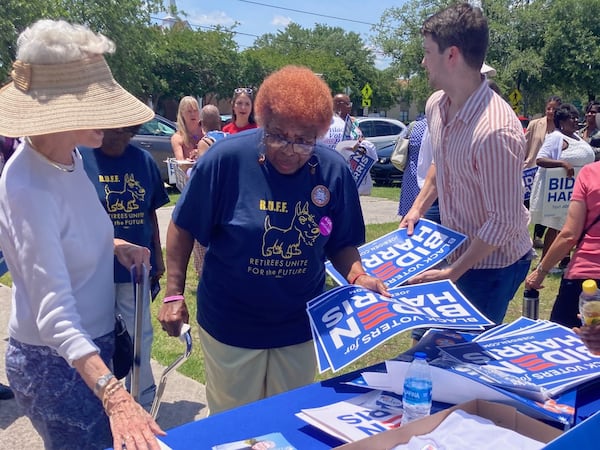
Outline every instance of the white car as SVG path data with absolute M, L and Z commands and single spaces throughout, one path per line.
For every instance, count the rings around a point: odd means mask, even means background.
M 359 124 L 359 127 L 365 139 L 367 139 L 372 142 L 376 146 L 378 150 L 388 145 L 393 144 L 400 138 L 403 138 L 407 132 L 407 126 L 399 120 L 383 117 L 355 117 Z

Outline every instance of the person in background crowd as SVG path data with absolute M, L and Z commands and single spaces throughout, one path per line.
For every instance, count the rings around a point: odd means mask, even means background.
M 203 135 L 199 118 L 199 108 L 198 101 L 193 96 L 185 96 L 180 101 L 177 116 L 177 132 L 171 136 L 171 144 L 175 159 L 179 161 L 194 161 L 198 158 L 197 151 L 197 146 L 199 141 Z
M 194 238 L 207 248 L 204 268 L 197 292 L 197 315 L 205 364 L 207 403 L 213 414 L 311 383 L 316 373 L 316 362 L 306 303 L 323 292 L 325 285 L 325 259 L 350 282 L 390 296 L 383 282 L 366 274 L 357 247 L 365 241 L 365 229 L 357 189 L 343 159 L 329 149 L 317 144 L 317 138 L 327 131 L 334 112 L 328 86 L 308 68 L 287 65 L 265 79 L 257 95 L 255 107 L 260 128 L 228 137 L 216 143 L 195 165 L 187 186 L 176 206 L 167 232 L 167 275 L 166 296 L 158 318 L 169 335 L 177 336 L 183 323 L 189 320 L 184 293 L 187 266 Z
M 585 126 L 576 133 L 593 148 L 595 155 L 595 161 L 600 160 L 600 115 L 598 114 L 600 111 L 600 102 L 595 100 L 589 102 L 585 110 Z
M 345 122 L 342 118 L 335 114 L 334 114 L 331 119 L 329 127 L 327 131 L 323 136 L 318 139 L 318 144 L 323 145 L 331 149 L 335 150 L 337 145 L 342 141 L 344 133 L 345 127 Z
M 526 139 L 526 154 L 523 169 L 531 168 L 536 166 L 537 155 L 547 135 L 555 130 L 554 119 L 554 112 L 562 103 L 561 98 L 557 96 L 551 96 L 546 100 L 545 116 L 537 119 L 531 120 L 528 125 L 525 135 Z M 534 247 L 539 248 L 544 248 L 543 240 L 546 227 L 533 221 L 534 225 L 534 234 L 533 239 Z M 528 209 L 530 205 L 530 200 L 525 200 L 525 205 Z
M 575 167 L 581 167 L 594 161 L 594 152 L 588 143 L 576 135 L 579 112 L 572 104 L 563 103 L 555 110 L 554 115 L 555 130 L 546 136 L 543 144 L 538 153 L 536 162 L 539 167 L 532 184 L 530 210 L 533 223 L 539 223 L 547 227 L 542 254 L 543 258 L 560 230 L 564 224 L 567 214 L 558 214 L 548 217 L 544 214 L 543 207 L 544 200 L 542 192 L 546 177 L 546 169 L 558 167 L 564 168 L 567 177 L 571 178 L 575 177 Z M 565 260 L 562 265 L 566 268 L 569 260 Z M 563 257 L 568 257 L 568 252 Z
M 581 323 L 578 317 L 579 297 L 582 291 L 582 283 L 587 279 L 595 279 L 600 285 L 600 254 L 598 250 L 600 243 L 600 163 L 593 163 L 583 167 L 576 178 L 565 223 L 560 232 L 534 271 L 527 277 L 525 285 L 527 289 L 543 289 L 543 279 L 559 261 L 575 247 L 572 258 L 565 273 L 563 274 L 558 292 L 550 316 L 550 320 L 568 327 L 578 327 Z M 592 327 L 581 327 L 581 337 L 585 337 L 594 342 Z M 596 344 L 595 351 L 599 353 L 600 349 Z
M 8 162 L 0 179 L 0 244 L 12 277 L 12 304 L 6 360 L 7 376 L 18 404 L 43 439 L 46 449 L 103 449 L 107 447 L 160 450 L 154 434 L 165 435 L 148 413 L 136 402 L 110 371 L 114 348 L 115 306 L 113 275 L 113 254 L 125 267 L 150 265 L 150 251 L 146 248 L 115 238 L 112 223 L 98 201 L 96 193 L 85 172 L 77 146 L 101 146 L 104 129 L 133 126 L 152 119 L 155 113 L 116 83 L 103 56 L 107 52 L 114 52 L 114 42 L 81 26 L 62 21 L 40 20 L 19 34 L 11 82 L 0 90 L 0 134 L 12 137 L 25 136 L 25 141 Z
M 209 104 L 203 107 L 200 114 L 200 120 L 204 136 L 198 143 L 197 147 L 198 157 L 202 156 L 208 149 L 211 145 L 227 136 L 226 132 L 221 131 L 221 120 L 219 111 L 217 107 Z
M 258 126 L 254 117 L 254 102 L 253 97 L 254 93 L 254 89 L 246 87 L 235 88 L 231 104 L 232 104 L 232 121 L 223 127 L 224 133 L 233 134 L 243 131 L 255 128 Z
M 159 169 L 149 152 L 130 144 L 130 140 L 137 132 L 138 126 L 121 128 L 105 130 L 101 147 L 80 149 L 87 174 L 94 185 L 100 202 L 108 214 L 114 226 L 115 237 L 150 249 L 150 285 L 159 290 L 158 283 L 165 270 L 156 210 L 170 201 L 161 178 Z M 153 337 L 150 309 L 150 304 L 143 307 L 139 387 L 139 403 L 150 411 L 155 394 L 156 388 L 150 363 Z M 116 307 L 116 313 L 122 316 L 130 333 L 133 334 L 135 319 L 135 305 L 130 270 L 114 260 L 114 283 Z M 127 378 L 127 387 L 131 386 L 130 374 Z
M 425 271 L 411 279 L 412 284 L 445 279 L 452 280 L 470 301 L 493 322 L 501 324 L 510 301 L 527 274 L 532 256 L 531 241 L 527 230 L 528 214 L 522 202 L 522 163 L 524 159 L 525 141 L 521 125 L 515 113 L 505 101 L 489 88 L 487 81 L 480 72 L 487 48 L 489 36 L 487 21 L 479 8 L 464 3 L 453 5 L 427 19 L 422 28 L 425 55 L 422 63 L 427 72 L 431 86 L 439 90 L 430 97 L 426 106 L 427 121 L 432 144 L 433 162 L 422 189 L 400 224 L 412 234 L 414 226 L 438 197 L 442 225 L 467 235 L 467 242 L 449 257 L 447 267 Z
M 406 166 L 403 174 L 401 188 L 398 212 L 398 216 L 402 217 L 409 211 L 420 190 L 426 176 L 423 176 L 419 181 L 418 167 L 419 159 L 423 158 L 420 152 L 424 135 L 427 129 L 427 122 L 424 116 L 421 120 L 416 120 L 409 125 L 408 130 L 409 145 Z M 429 162 L 421 165 L 426 173 L 431 163 L 431 159 Z
M 203 156 L 210 147 L 216 142 L 226 137 L 227 133 L 221 131 L 221 120 L 219 111 L 217 107 L 213 105 L 205 105 L 201 111 L 201 122 L 204 136 L 198 144 L 198 157 Z M 195 239 L 193 249 L 194 267 L 199 279 L 201 278 L 206 251 L 206 247 L 202 246 Z

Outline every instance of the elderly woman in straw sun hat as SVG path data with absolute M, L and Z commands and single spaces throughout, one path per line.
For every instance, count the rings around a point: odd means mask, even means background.
M 77 145 L 100 147 L 104 129 L 132 126 L 151 119 L 154 113 L 115 82 L 102 54 L 114 51 L 114 44 L 104 36 L 95 34 L 85 27 L 60 21 L 40 20 L 25 30 L 18 38 L 17 59 L 13 64 L 12 81 L 0 90 L 0 134 L 12 137 L 25 136 L 24 141 L 6 166 L 0 181 L 0 247 L 4 252 L 13 282 L 6 371 L 17 401 L 42 437 L 47 449 L 94 448 L 160 449 L 154 435 L 164 433 L 148 413 L 141 408 L 112 374 L 109 363 L 114 349 L 114 315 L 113 254 L 127 267 L 149 263 L 149 249 L 114 239 L 111 221 L 98 201 L 95 191 L 84 170 Z

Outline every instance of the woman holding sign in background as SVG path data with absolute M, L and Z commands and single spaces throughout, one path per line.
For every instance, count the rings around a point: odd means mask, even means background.
M 316 375 L 315 353 L 306 304 L 323 292 L 325 285 L 325 259 L 329 259 L 335 268 L 348 282 L 389 295 L 383 281 L 365 274 L 357 247 L 365 241 L 365 231 L 357 188 L 342 157 L 316 142 L 328 129 L 333 115 L 333 105 L 327 84 L 307 68 L 287 66 L 266 78 L 257 94 L 255 106 L 259 128 L 230 136 L 215 143 L 195 165 L 186 188 L 176 206 L 167 234 L 167 275 L 166 296 L 158 318 L 169 335 L 178 336 L 183 323 L 189 320 L 184 293 L 187 268 L 194 239 L 207 248 L 204 267 L 197 292 L 197 315 L 205 364 L 207 401 L 211 414 L 232 408 L 311 383 Z
M 575 169 L 581 167 L 594 161 L 594 153 L 589 144 L 575 134 L 578 128 L 579 111 L 572 105 L 564 103 L 554 112 L 554 121 L 556 130 L 547 135 L 541 148 L 537 155 L 536 164 L 540 167 L 534 179 L 532 187 L 530 211 L 532 223 L 541 224 L 548 227 L 544 240 L 544 245 L 542 254 L 543 258 L 566 221 L 567 212 L 558 211 L 550 217 L 544 217 L 544 206 L 545 200 L 543 192 L 543 188 L 549 175 L 546 169 L 551 168 L 563 168 L 565 177 L 571 178 L 575 177 Z M 567 253 L 561 255 L 565 257 Z
M 582 289 L 582 283 L 587 279 L 595 279 L 600 285 L 600 162 L 589 164 L 582 168 L 575 182 L 565 224 L 536 269 L 526 278 L 525 285 L 527 289 L 538 289 L 543 288 L 543 280 L 553 266 L 566 254 L 576 247 L 566 272 L 562 278 L 557 296 L 550 316 L 550 320 L 568 327 L 575 327 L 581 324 L 578 318 L 578 302 Z M 600 342 L 600 326 L 590 327 L 582 327 L 582 337 L 589 338 L 591 342 Z M 600 353 L 600 346 L 596 343 L 592 349 Z M 594 340 L 594 334 L 598 335 Z

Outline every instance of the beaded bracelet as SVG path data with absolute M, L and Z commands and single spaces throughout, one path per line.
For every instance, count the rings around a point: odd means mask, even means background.
M 107 409 L 107 405 L 109 400 L 114 394 L 116 392 L 122 388 L 124 387 L 120 381 L 115 381 L 115 382 L 111 384 L 107 387 L 106 388 L 103 394 L 102 403 L 105 410 Z
M 353 278 L 350 282 L 350 284 L 355 284 L 359 277 L 364 276 L 368 275 L 367 273 L 363 272 L 361 272 Z
M 163 299 L 163 303 L 168 303 L 176 301 L 180 301 L 185 300 L 185 297 L 182 295 L 171 295 L 173 296 L 168 296 Z

